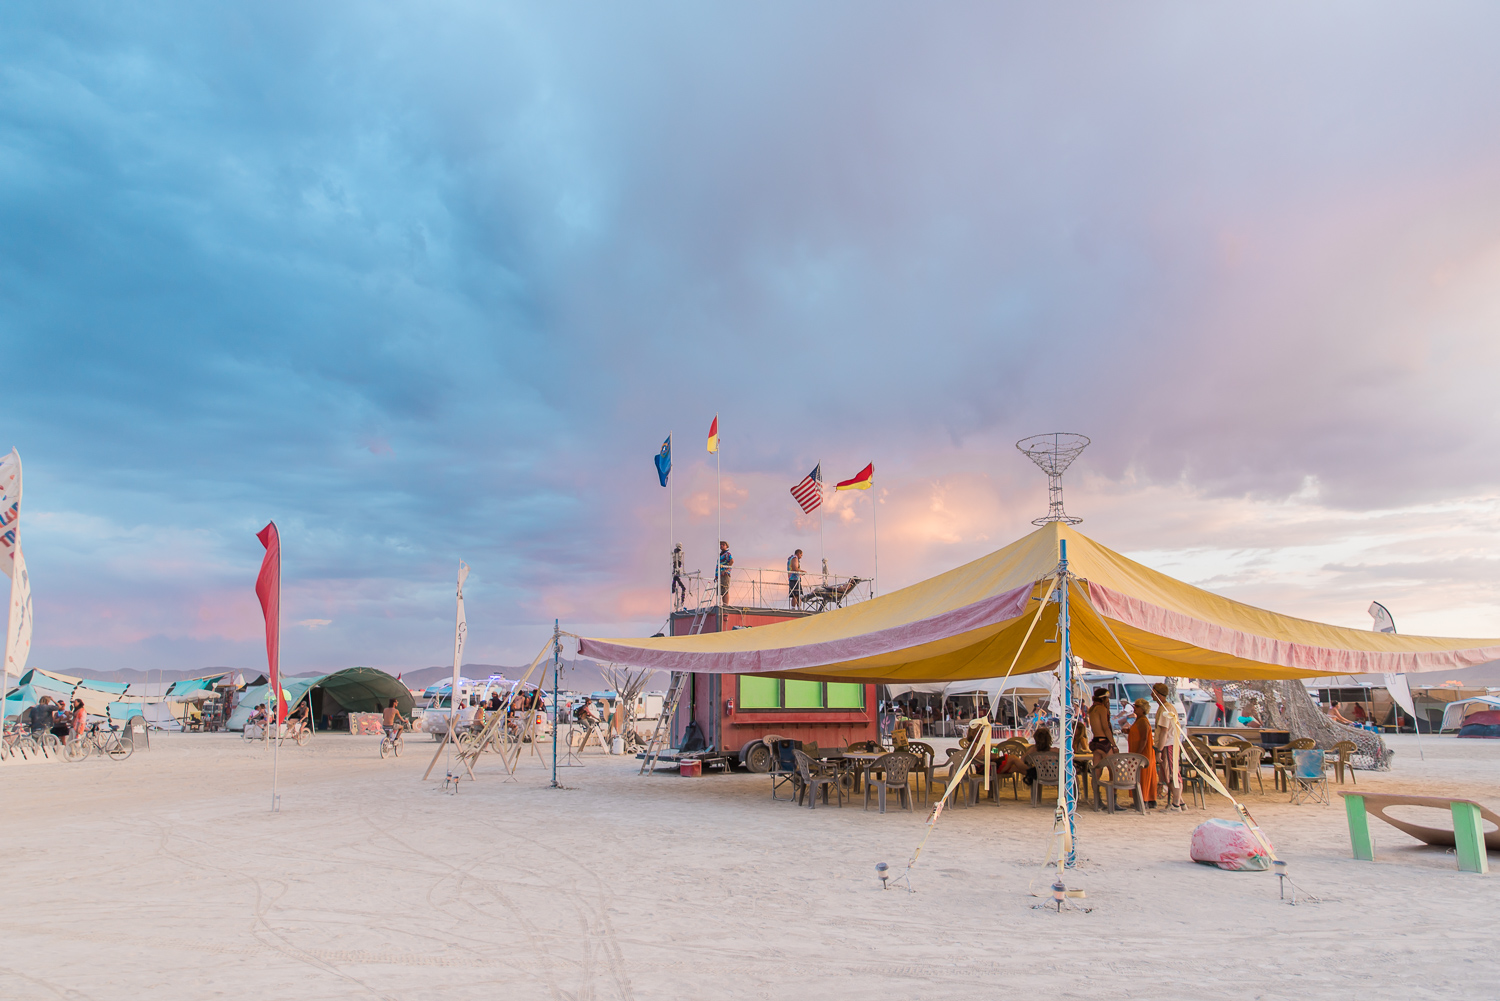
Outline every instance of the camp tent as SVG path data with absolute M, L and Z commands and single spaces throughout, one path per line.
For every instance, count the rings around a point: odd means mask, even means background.
M 1471 706 L 1477 711 L 1500 708 L 1500 697 L 1488 696 L 1482 696 L 1466 699 L 1456 700 L 1445 707 L 1439 732 L 1458 728 L 1464 725 Z
M 1467 640 L 1392 634 L 1328 625 L 1259 609 L 1188 585 L 1127 558 L 1054 521 L 999 551 L 928 580 L 855 605 L 752 629 L 679 637 L 580 640 L 580 655 L 606 662 L 671 671 L 781 674 L 786 676 L 899 683 L 952 681 L 1049 670 L 1058 662 L 1057 602 L 1046 601 L 1065 541 L 1069 563 L 1073 653 L 1092 665 L 1120 672 L 1245 680 L 1448 669 L 1500 660 L 1500 639 Z
M 24 712 L 39 703 L 41 695 L 46 693 L 39 693 L 32 685 L 22 685 L 4 696 L 3 718 L 7 720 Z
M 322 675 L 282 679 L 288 708 L 295 706 L 315 688 L 320 688 L 348 712 L 379 712 L 395 697 L 402 715 L 409 715 L 413 705 L 411 693 L 404 685 L 388 673 L 373 668 L 357 667 Z M 243 730 L 247 719 L 256 707 L 266 702 L 269 694 L 268 684 L 246 688 L 227 725 L 229 730 Z

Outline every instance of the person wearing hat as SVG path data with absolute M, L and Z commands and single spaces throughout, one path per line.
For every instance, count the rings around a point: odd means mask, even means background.
M 1095 768 L 1101 766 L 1106 755 L 1119 751 L 1111 717 L 1109 692 L 1106 687 L 1094 688 L 1092 704 L 1088 711 L 1088 721 L 1093 735 L 1088 745 L 1089 750 L 1093 755 Z
M 1182 736 L 1179 714 L 1169 698 L 1170 690 L 1164 682 L 1152 684 L 1152 695 L 1158 706 L 1154 730 L 1158 776 L 1169 788 L 1169 808 L 1173 810 L 1185 810 L 1181 794 L 1181 781 L 1178 757 Z

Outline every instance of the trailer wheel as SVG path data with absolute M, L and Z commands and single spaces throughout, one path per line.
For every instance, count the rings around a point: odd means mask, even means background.
M 762 774 L 770 772 L 772 764 L 772 750 L 762 741 L 757 741 L 746 750 L 744 757 L 744 762 L 749 772 Z

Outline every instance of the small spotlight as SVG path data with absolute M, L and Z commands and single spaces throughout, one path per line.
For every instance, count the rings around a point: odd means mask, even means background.
M 1281 899 L 1285 900 L 1285 882 L 1288 875 L 1288 866 L 1286 862 L 1278 859 L 1272 862 L 1274 871 L 1278 877 L 1280 894 Z
M 881 882 L 883 890 L 888 888 L 888 864 L 884 862 L 880 862 L 875 865 L 877 875 Z

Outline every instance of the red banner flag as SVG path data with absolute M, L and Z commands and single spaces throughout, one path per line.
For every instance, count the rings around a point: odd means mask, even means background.
M 267 550 L 254 588 L 262 606 L 265 623 L 269 683 L 277 708 L 277 722 L 285 722 L 286 711 L 279 674 L 280 568 L 280 550 L 279 535 L 276 527 L 272 521 L 256 535 Z

